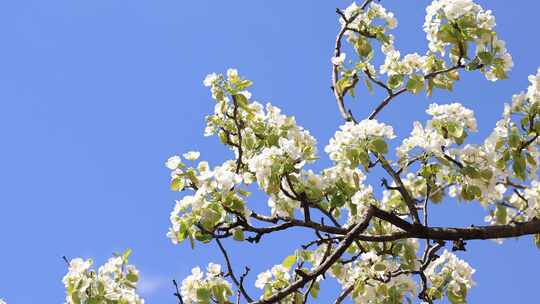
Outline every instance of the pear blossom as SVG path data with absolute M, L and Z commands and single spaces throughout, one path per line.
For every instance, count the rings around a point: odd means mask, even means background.
M 213 85 L 218 79 L 218 75 L 215 73 L 211 73 L 206 76 L 203 82 L 204 86 L 209 87 Z
M 338 66 L 343 64 L 346 58 L 346 54 L 342 52 L 339 56 L 335 57 L 332 57 L 331 60 L 332 64 Z
M 466 128 L 473 132 L 477 130 L 477 125 L 475 117 L 473 111 L 464 107 L 458 103 L 440 105 L 433 102 L 426 111 L 426 113 L 432 116 L 431 124 L 438 123 L 448 124 L 449 123 L 454 123 L 458 125 L 463 128 Z
M 350 150 L 355 148 L 362 140 L 366 140 L 375 137 L 379 137 L 389 139 L 391 139 L 395 137 L 392 127 L 378 122 L 375 120 L 366 119 L 356 124 L 347 121 L 344 125 L 340 126 L 340 130 L 335 133 L 333 137 L 325 148 L 325 152 L 329 154 L 330 158 L 336 162 L 345 161 L 347 158 L 345 154 Z
M 68 272 L 62 280 L 67 291 L 66 300 L 66 304 L 83 303 L 90 303 L 100 299 L 108 301 L 117 301 L 129 304 L 144 304 L 144 300 L 136 293 L 137 283 L 139 276 L 138 270 L 132 265 L 127 264 L 127 259 L 128 253 L 110 258 L 104 265 L 100 266 L 97 272 L 91 269 L 93 263 L 91 259 L 85 260 L 80 258 L 76 258 L 70 261 Z
M 191 151 L 184 153 L 182 156 L 186 159 L 192 161 L 194 161 L 198 159 L 200 155 L 200 152 L 196 151 Z
M 177 169 L 182 162 L 180 156 L 176 155 L 173 155 L 175 156 L 171 156 L 167 161 L 166 164 L 165 164 L 168 169 L 173 170 Z
M 448 290 L 457 296 L 464 294 L 466 294 L 466 290 L 463 290 L 464 287 L 468 289 L 475 285 L 475 283 L 472 278 L 475 271 L 468 263 L 458 258 L 452 253 L 447 250 L 444 250 L 443 254 L 429 265 L 426 270 L 426 276 L 438 290 Z
M 217 188 L 219 189 L 228 191 L 229 190 L 236 184 L 240 183 L 242 180 L 241 176 L 237 174 L 230 169 L 225 166 L 219 166 L 214 169 L 213 175 L 217 183 Z
M 193 268 L 190 276 L 187 277 L 181 282 L 180 293 L 185 304 L 195 304 L 205 300 L 210 301 L 210 298 L 221 299 L 223 302 L 233 294 L 230 283 L 224 279 L 221 273 L 221 266 L 213 263 L 209 263 L 206 274 L 198 267 Z M 201 295 L 205 295 L 209 299 L 201 299 Z
M 270 269 L 257 275 L 257 280 L 256 278 L 255 286 L 260 289 L 270 288 L 271 290 L 276 291 L 284 287 L 288 284 L 291 277 L 289 270 L 282 265 L 279 264 L 274 266 Z
M 271 281 L 272 277 L 272 273 L 268 270 L 266 271 L 261 273 L 257 275 L 257 278 L 254 286 L 260 289 L 264 289 L 266 285 L 267 284 Z
M 463 23 L 466 29 L 456 29 L 459 31 L 467 31 L 470 35 L 467 40 L 459 41 L 460 44 L 466 44 L 470 41 L 475 44 L 477 59 L 483 63 L 477 66 L 485 75 L 486 79 L 493 81 L 506 78 L 506 74 L 513 66 L 512 58 L 506 49 L 504 41 L 498 38 L 496 34 L 493 30 L 495 26 L 495 19 L 492 15 L 490 10 L 485 10 L 479 5 L 470 0 L 434 0 L 426 9 L 426 14 L 424 27 L 429 43 L 430 52 L 444 54 L 448 45 L 457 43 L 458 39 L 464 39 L 455 33 L 453 29 L 458 26 L 460 20 L 467 20 Z M 467 57 L 467 54 L 460 54 L 459 56 L 454 53 L 450 57 L 453 63 L 464 64 L 457 61 Z

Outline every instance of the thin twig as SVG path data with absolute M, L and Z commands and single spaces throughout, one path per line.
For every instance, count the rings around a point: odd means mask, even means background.
M 176 291 L 175 291 L 174 295 L 177 297 L 178 301 L 179 304 L 184 304 L 183 299 L 180 293 L 178 285 L 176 281 L 176 280 L 173 279 L 172 281 Z
M 227 252 L 226 250 L 219 239 L 216 239 L 216 242 L 226 261 L 227 266 L 228 270 L 228 274 L 230 275 L 232 280 L 237 287 L 248 302 L 253 302 L 252 298 L 248 295 L 243 286 L 238 280 L 235 275 L 233 270 L 232 265 Z M 243 283 L 243 278 L 242 281 Z

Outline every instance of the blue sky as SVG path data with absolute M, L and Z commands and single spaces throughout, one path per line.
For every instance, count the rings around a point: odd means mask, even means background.
M 171 279 L 185 277 L 193 266 L 222 261 L 214 244 L 199 246 L 193 252 L 187 245 L 173 246 L 165 236 L 169 214 L 178 195 L 168 190 L 168 170 L 162 165 L 169 155 L 197 148 L 214 166 L 232 155 L 214 139 L 202 137 L 203 116 L 213 110 L 213 102 L 201 81 L 207 73 L 235 67 L 255 82 L 253 91 L 255 99 L 276 104 L 317 136 L 321 150 L 341 122 L 329 87 L 331 49 L 338 25 L 334 8 L 347 6 L 349 1 L 180 1 L 104 0 L 82 1 L 56 0 L 21 0 L 0 2 L 0 141 L 0 296 L 16 304 L 62 303 L 64 295 L 61 279 L 66 270 L 61 255 L 93 257 L 99 265 L 114 251 L 133 248 L 132 262 L 140 268 L 143 280 L 141 290 L 148 303 L 174 303 Z M 478 3 L 494 11 L 500 36 L 506 41 L 515 63 L 510 80 L 492 83 L 477 74 L 465 75 L 452 94 L 437 93 L 430 100 L 420 96 L 403 96 L 381 114 L 380 120 L 392 123 L 398 135 L 407 135 L 415 119 L 425 119 L 424 110 L 430 102 L 460 101 L 476 111 L 480 130 L 472 139 L 482 139 L 491 129 L 511 95 L 527 88 L 527 75 L 535 73 L 540 63 L 536 34 L 539 4 L 535 2 L 484 1 Z M 509 240 L 499 246 L 492 242 L 469 242 L 468 251 L 459 254 L 477 269 L 477 285 L 470 293 L 470 303 L 531 303 L 536 300 L 537 274 L 540 270 L 539 253 L 529 237 L 518 240 Z M 253 265 L 252 281 L 256 273 L 282 260 L 303 238 L 300 232 L 270 236 L 260 248 L 249 244 L 228 243 L 237 266 Z M 398 46 L 404 52 L 426 52 L 426 42 L 421 27 L 427 1 L 386 1 L 382 3 L 396 14 L 400 23 L 395 32 Z M 433 209 L 433 224 L 461 225 L 482 224 L 484 212 L 477 204 L 463 204 L 450 201 Z M 379 99 L 378 95 L 361 94 L 349 103 L 358 117 L 366 116 Z M 319 302 L 326 303 L 338 292 L 331 283 Z M 261 197 L 255 196 L 253 204 L 267 204 Z

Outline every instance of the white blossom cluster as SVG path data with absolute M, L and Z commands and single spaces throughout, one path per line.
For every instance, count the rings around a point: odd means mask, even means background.
M 392 139 L 395 137 L 392 127 L 374 120 L 367 119 L 361 121 L 357 124 L 348 121 L 344 125 L 340 126 L 340 130 L 335 133 L 333 138 L 331 138 L 329 144 L 325 147 L 325 151 L 336 164 L 341 164 L 354 167 L 361 163 L 365 163 L 363 159 L 368 158 L 367 151 L 370 149 L 369 144 L 375 140 L 383 145 L 386 145 L 385 140 Z
M 258 274 L 256 279 L 255 286 L 256 287 L 263 290 L 262 294 L 259 299 L 264 299 L 269 297 L 275 293 L 287 287 L 291 284 L 294 279 L 291 275 L 289 268 L 283 265 L 279 264 L 278 265 L 274 265 L 271 269 Z M 293 304 L 299 302 L 297 297 L 301 295 L 293 293 L 280 301 L 279 303 L 288 304 Z
M 400 158 L 408 157 L 410 151 L 418 147 L 427 152 L 439 155 L 442 153 L 441 147 L 446 147 L 453 143 L 462 144 L 467 135 L 467 131 L 475 132 L 477 129 L 477 123 L 472 110 L 466 108 L 458 103 L 439 105 L 433 102 L 425 112 L 433 117 L 428 121 L 426 127 L 423 127 L 420 122 L 414 122 L 413 129 L 410 137 L 404 139 L 401 145 L 397 148 L 396 153 Z
M 445 250 L 442 255 L 430 264 L 426 270 L 426 275 L 432 285 L 429 291 L 433 299 L 438 299 L 442 297 L 443 291 L 451 299 L 453 303 L 460 303 L 453 300 L 465 301 L 467 290 L 471 288 L 475 283 L 472 278 L 475 271 L 468 263 L 458 258 L 452 253 L 447 250 Z
M 536 75 L 529 75 L 530 84 L 526 92 L 513 95 L 511 104 L 506 104 L 502 119 L 498 121 L 491 135 L 486 139 L 482 148 L 486 161 L 490 166 L 496 179 L 499 184 L 495 188 L 499 195 L 495 202 L 505 202 L 513 207 L 509 208 L 498 205 L 485 220 L 493 224 L 505 224 L 511 221 L 527 220 L 536 217 L 540 208 L 537 204 L 538 174 L 538 167 L 540 156 L 538 135 L 540 131 L 540 123 L 538 119 L 538 111 L 540 103 L 540 85 L 540 68 Z M 503 196 L 509 188 L 503 185 L 507 180 L 514 178 L 522 181 L 526 175 L 531 179 L 531 183 L 526 189 L 513 191 L 510 196 Z M 515 117 L 521 117 L 521 121 L 515 121 Z M 527 147 L 521 146 L 526 142 L 530 143 Z M 493 188 L 486 190 L 493 192 Z
M 540 181 L 536 180 L 532 180 L 530 188 L 524 190 L 523 196 L 527 201 L 528 205 L 525 211 L 528 218 L 540 218 Z M 514 200 L 518 200 L 516 196 L 515 192 L 513 196 Z M 522 204 L 524 199 L 519 198 Z
M 254 286 L 260 289 L 266 289 L 270 284 L 270 288 L 278 290 L 288 285 L 291 278 L 291 276 L 288 269 L 280 264 L 274 265 L 271 269 L 261 273 L 257 275 L 257 278 Z
M 193 268 L 190 276 L 186 277 L 182 282 L 180 292 L 183 300 L 185 304 L 210 303 L 210 299 L 214 299 L 219 303 L 227 303 L 229 297 L 233 294 L 230 283 L 225 280 L 221 271 L 221 265 L 212 263 L 208 263 L 206 276 L 202 270 L 198 267 Z
M 447 129 L 451 125 L 456 128 L 467 129 L 474 132 L 477 131 L 477 123 L 472 110 L 466 108 L 462 105 L 460 103 L 456 103 L 440 105 L 433 103 L 429 107 L 425 112 L 433 117 L 430 121 L 431 126 L 444 125 Z
M 7 304 L 7 302 L 5 300 L 1 299 L 0 300 L 0 304 Z
M 211 170 L 207 162 L 200 162 L 197 168 L 189 168 L 181 162 L 181 156 L 172 156 L 165 165 L 172 170 L 172 189 L 179 191 L 190 188 L 196 193 L 186 196 L 178 202 L 171 214 L 171 227 L 167 235 L 175 244 L 185 239 L 206 241 L 203 230 L 212 231 L 215 225 L 225 220 L 226 210 L 232 209 L 237 212 L 244 213 L 249 217 L 250 211 L 247 210 L 241 197 L 245 192 L 239 189 L 243 185 L 248 185 L 255 181 L 271 197 L 268 202 L 274 213 L 283 216 L 290 216 L 298 206 L 298 202 L 292 200 L 281 193 L 284 175 L 301 176 L 297 172 L 307 163 L 313 162 L 316 157 L 316 142 L 309 132 L 296 124 L 295 119 L 282 114 L 280 109 L 270 104 L 263 107 L 260 103 L 250 101 L 251 95 L 246 89 L 252 82 L 241 78 L 236 70 L 229 69 L 226 76 L 213 73 L 206 77 L 204 84 L 211 87 L 212 95 L 217 103 L 213 114 L 207 117 L 206 135 L 218 134 L 223 143 L 231 147 L 239 161 L 227 161 Z M 195 150 L 184 154 L 184 158 L 195 161 L 200 155 Z M 223 207 L 224 200 L 227 208 Z
M 431 52 L 444 54 L 449 45 L 453 45 L 459 49 L 457 52 L 451 52 L 451 58 L 454 63 L 462 64 L 457 60 L 466 58 L 467 54 L 463 53 L 467 43 L 472 41 L 476 46 L 476 53 L 482 65 L 486 78 L 493 81 L 505 78 L 505 73 L 512 68 L 513 64 L 511 55 L 507 52 L 504 41 L 499 39 L 493 29 L 495 26 L 495 19 L 492 15 L 490 10 L 485 10 L 479 5 L 470 0 L 434 0 L 426 9 L 426 15 L 424 27 Z
M 434 129 L 428 127 L 424 128 L 420 122 L 416 121 L 413 125 L 413 130 L 411 131 L 411 135 L 403 140 L 401 145 L 396 149 L 396 154 L 401 158 L 406 158 L 409 156 L 409 152 L 417 147 L 429 153 L 437 154 L 441 154 L 441 147 L 448 145 L 448 140 L 444 139 L 443 136 Z
M 353 22 L 348 23 L 351 28 L 367 27 L 376 19 L 384 20 L 386 28 L 391 29 L 397 27 L 398 22 L 393 13 L 386 10 L 384 7 L 377 3 L 370 3 L 366 10 L 362 10 L 360 6 L 359 6 L 354 2 L 346 8 L 343 12 L 345 17 L 349 21 L 354 18 Z M 341 18 L 339 20 L 343 27 L 345 25 L 345 21 Z M 354 35 L 354 32 L 347 32 L 351 35 Z
M 344 31 L 350 44 L 358 45 L 357 52 L 367 59 L 360 65 L 375 75 L 375 69 L 369 62 L 372 49 L 371 45 L 366 38 L 358 33 L 368 33 L 377 36 L 383 45 L 383 49 L 386 48 L 393 49 L 392 43 L 393 39 L 393 35 L 385 33 L 389 30 L 397 27 L 398 22 L 393 13 L 388 11 L 380 4 L 372 2 L 363 10 L 354 2 L 343 11 L 343 15 L 350 22 L 346 22 L 342 17 L 339 21 L 343 27 L 347 25 L 347 29 L 355 29 Z M 330 58 L 333 65 L 340 66 L 344 64 L 346 57 L 346 53 L 342 52 L 338 56 Z
M 63 281 L 67 293 L 65 303 L 69 304 L 90 303 L 115 303 L 138 304 L 144 304 L 144 300 L 139 297 L 136 292 L 137 283 L 139 279 L 139 272 L 134 266 L 127 264 L 128 253 L 110 258 L 104 265 L 100 266 L 97 272 L 91 268 L 93 263 L 91 259 L 84 260 L 80 258 L 76 258 L 70 261 L 68 273 L 64 276 Z
M 389 75 L 387 76 L 400 75 L 411 75 L 417 72 L 421 71 L 426 72 L 427 70 L 426 56 L 421 56 L 416 53 L 407 54 L 401 60 L 401 55 L 399 51 L 394 49 L 393 47 L 382 48 L 386 55 L 384 63 L 380 67 L 380 73 Z
M 399 269 L 399 264 L 394 261 L 385 259 L 379 254 L 373 251 L 369 251 L 360 255 L 360 259 L 352 263 L 344 264 L 337 264 L 332 267 L 330 274 L 335 277 L 344 289 L 354 283 L 354 289 L 352 293 L 352 297 L 355 303 L 384 303 L 392 298 L 399 303 L 405 302 L 406 297 L 410 299 L 416 295 L 416 283 L 410 276 L 402 274 L 391 278 L 387 283 L 385 279 L 388 273 L 394 272 Z
M 227 161 L 211 170 L 207 162 L 203 161 L 197 165 L 197 168 L 190 168 L 184 171 L 177 169 L 173 170 L 173 181 L 180 179 L 187 179 L 191 186 L 196 192 L 192 195 L 186 195 L 180 200 L 176 201 L 175 206 L 170 215 L 171 226 L 167 235 L 174 244 L 178 243 L 187 237 L 191 240 L 197 237 L 194 232 L 189 229 L 194 225 L 200 225 L 205 229 L 212 230 L 214 225 L 224 219 L 226 213 L 222 205 L 223 200 L 228 201 L 232 209 L 242 212 L 248 212 L 245 208 L 243 202 L 239 196 L 231 192 L 234 186 L 242 182 L 243 177 L 235 172 L 236 163 L 233 161 Z

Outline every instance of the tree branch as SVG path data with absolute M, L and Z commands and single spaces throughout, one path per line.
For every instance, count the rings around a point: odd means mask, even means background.
M 403 183 L 400 177 L 394 170 L 383 155 L 377 152 L 376 155 L 386 172 L 390 175 L 398 187 L 397 191 L 399 191 L 403 198 L 407 206 L 415 224 L 419 224 L 420 222 L 417 210 L 415 205 L 415 201 L 410 194 Z
M 227 266 L 229 275 L 230 275 L 232 280 L 242 294 L 248 302 L 252 302 L 253 300 L 247 293 L 245 290 L 243 285 L 244 275 L 242 276 L 240 281 L 239 282 L 235 275 L 228 255 L 227 252 L 219 239 L 216 239 L 216 242 L 226 261 Z

